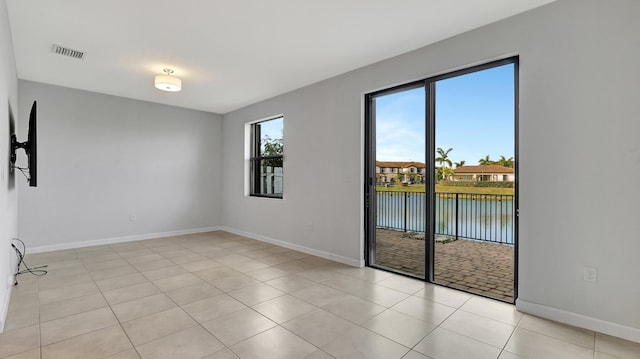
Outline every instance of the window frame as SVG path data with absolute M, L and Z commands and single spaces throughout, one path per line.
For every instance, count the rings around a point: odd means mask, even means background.
M 268 155 L 266 156 L 261 153 L 261 133 L 256 133 L 260 127 L 257 125 L 274 120 L 282 119 L 282 129 L 283 135 L 282 140 L 284 141 L 284 114 L 278 115 L 266 118 L 247 124 L 249 127 L 249 170 L 249 188 L 248 195 L 251 197 L 257 197 L 279 199 L 283 198 L 284 188 L 283 184 L 281 193 L 262 193 L 260 188 L 261 170 L 262 161 L 267 160 L 280 160 L 282 163 L 283 174 L 282 175 L 282 181 L 284 185 L 284 144 L 283 142 L 283 147 L 282 154 L 278 155 Z

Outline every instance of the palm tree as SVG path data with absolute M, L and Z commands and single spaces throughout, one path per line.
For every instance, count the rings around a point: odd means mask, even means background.
M 443 163 L 445 163 L 449 165 L 449 167 L 452 166 L 452 162 L 449 158 L 448 160 L 448 154 L 454 149 L 450 148 L 445 151 L 441 148 L 437 147 L 437 152 L 439 156 L 435 158 L 435 161 L 439 163 L 442 167 Z
M 450 148 L 445 151 L 442 148 L 438 147 L 437 152 L 439 156 L 435 158 L 435 161 L 439 163 L 440 165 L 437 169 L 436 174 L 436 178 L 443 179 L 443 181 L 447 177 L 445 173 L 447 168 L 444 164 L 448 164 L 449 168 L 450 167 L 452 166 L 452 162 L 449 158 L 448 160 L 448 154 L 454 149 Z
M 465 161 L 463 160 L 459 162 L 454 162 L 455 168 L 457 168 L 461 167 L 465 165 Z
M 495 163 L 494 161 L 490 160 L 490 156 L 488 155 L 486 155 L 486 157 L 479 160 L 478 163 L 481 165 L 490 165 Z
M 514 164 L 514 160 L 513 157 L 508 158 L 508 159 L 503 156 L 501 156 L 497 163 L 505 167 L 512 168 L 513 168 Z

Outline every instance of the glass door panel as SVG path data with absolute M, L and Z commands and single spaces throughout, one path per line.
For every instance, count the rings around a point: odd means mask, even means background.
M 436 184 L 434 189 L 435 207 L 433 282 L 509 302 L 514 301 L 514 229 L 515 147 L 514 64 L 510 63 L 435 81 L 435 148 Z
M 370 264 L 420 278 L 425 278 L 425 218 L 426 202 L 425 181 L 427 177 L 425 162 L 425 92 L 423 83 L 375 95 L 370 100 L 370 109 L 374 126 L 375 178 L 372 186 L 370 204 L 375 206 L 375 232 L 370 234 L 370 244 L 373 253 L 370 253 Z

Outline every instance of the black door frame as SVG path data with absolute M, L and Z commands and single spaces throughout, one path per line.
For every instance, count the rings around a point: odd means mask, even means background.
M 375 256 L 375 241 L 370 239 L 372 233 L 375 237 L 376 223 L 376 193 L 375 189 L 376 185 L 375 170 L 376 166 L 375 161 L 376 138 L 375 115 L 376 111 L 374 99 L 378 97 L 409 90 L 424 87 L 424 81 L 421 80 L 370 93 L 365 95 L 365 104 L 364 108 L 365 114 L 365 184 L 364 188 L 365 200 L 365 265 L 377 267 L 373 265 Z M 385 268 L 376 267 L 381 269 L 388 270 Z
M 436 82 L 442 80 L 509 64 L 514 65 L 514 174 L 515 172 L 513 237 L 514 243 L 514 303 L 518 296 L 519 220 L 519 173 L 518 169 L 519 161 L 519 55 L 481 64 L 416 81 L 369 93 L 364 95 L 365 129 L 365 183 L 364 187 L 365 201 L 365 238 L 364 249 L 365 265 L 376 268 L 423 280 L 434 284 L 434 252 L 435 248 L 434 231 L 425 229 L 425 279 L 375 265 L 376 196 L 375 159 L 376 142 L 375 137 L 375 98 L 386 95 L 417 88 L 424 87 L 426 92 L 425 101 L 426 142 L 425 157 L 426 174 L 428 179 L 425 183 L 426 198 L 425 223 L 429 228 L 434 228 L 435 220 L 435 124 Z

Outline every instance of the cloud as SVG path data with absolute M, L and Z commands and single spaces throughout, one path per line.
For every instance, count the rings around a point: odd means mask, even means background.
M 399 119 L 388 119 L 384 121 L 377 122 L 376 133 L 376 159 L 386 161 L 407 161 L 411 160 L 424 162 L 425 154 L 425 135 L 424 130 L 416 129 L 408 123 Z

